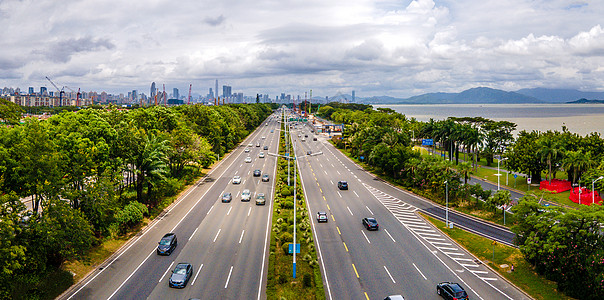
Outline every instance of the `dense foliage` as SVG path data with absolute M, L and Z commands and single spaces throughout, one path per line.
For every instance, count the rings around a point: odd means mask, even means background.
M 163 208 L 188 183 L 199 177 L 202 168 L 210 165 L 220 156 L 234 147 L 271 113 L 271 107 L 263 104 L 213 106 L 184 106 L 169 108 L 159 106 L 124 110 L 113 107 L 91 108 L 75 111 L 65 111 L 46 120 L 27 118 L 18 123 L 10 113 L 15 107 L 5 107 L 0 103 L 2 118 L 12 126 L 0 127 L 0 263 L 2 267 L 0 274 L 0 298 L 47 298 L 52 296 L 35 289 L 48 273 L 55 272 L 64 261 L 81 257 L 92 247 L 104 239 L 119 235 L 138 225 L 151 211 Z M 31 204 L 32 210 L 28 212 L 24 204 Z

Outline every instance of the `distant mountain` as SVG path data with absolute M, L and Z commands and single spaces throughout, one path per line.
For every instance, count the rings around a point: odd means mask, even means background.
M 503 104 L 526 103 L 542 103 L 542 101 L 533 97 L 524 95 L 514 92 L 508 92 L 501 90 L 493 89 L 485 87 L 479 87 L 466 90 L 460 93 L 445 93 L 441 92 L 435 93 L 429 93 L 411 97 L 405 99 L 401 99 L 383 96 L 381 97 L 366 98 L 363 102 L 367 103 L 394 104 Z
M 585 92 L 577 90 L 571 89 L 557 89 L 535 88 L 529 89 L 523 89 L 516 91 L 517 93 L 536 98 L 543 101 L 547 102 L 560 103 L 566 103 L 578 99 L 604 99 L 604 92 Z
M 565 103 L 576 104 L 604 104 L 604 100 L 590 100 L 583 98 L 578 100 L 567 102 Z

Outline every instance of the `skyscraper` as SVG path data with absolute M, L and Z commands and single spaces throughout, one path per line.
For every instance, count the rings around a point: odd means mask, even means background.
M 178 88 L 173 88 L 173 99 L 179 99 L 179 92 Z
M 232 94 L 231 90 L 231 86 L 224 85 L 223 88 L 223 97 L 227 98 L 231 96 Z
M 47 88 L 45 87 L 40 87 L 40 94 L 43 95 L 47 95 L 48 91 L 47 93 Z
M 34 94 L 34 87 L 29 87 L 29 91 L 28 89 L 29 94 Z
M 150 89 L 150 95 L 152 98 L 155 97 L 156 93 L 156 87 L 155 82 L 152 82 Z
M 352 94 L 352 102 L 355 103 L 355 92 L 353 89 Z
M 218 81 L 216 78 L 215 85 L 215 100 L 217 99 L 218 95 Z

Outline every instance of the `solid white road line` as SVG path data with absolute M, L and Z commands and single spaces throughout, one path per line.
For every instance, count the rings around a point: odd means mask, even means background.
M 426 281 L 427 279 L 425 276 L 420 270 L 414 263 L 412 263 L 413 265 L 420 274 Z
M 229 281 L 232 273 L 233 267 L 232 265 L 229 272 L 229 274 L 226 281 L 224 289 L 225 287 L 225 290 L 228 286 Z
M 154 248 L 149 254 L 137 267 L 122 283 L 107 299 L 108 300 L 112 298 L 121 288 L 137 271 L 146 261 L 156 250 Z
M 364 230 L 361 230 L 361 232 L 367 241 L 369 244 L 370 242 L 368 238 L 364 232 Z
M 240 237 L 239 244 L 241 243 L 245 230 L 243 230 Z
M 203 267 L 203 264 L 201 264 L 200 267 L 197 272 L 191 284 L 191 285 L 195 285 L 194 284 L 200 272 Z
M 213 241 L 214 242 L 215 242 L 221 230 L 222 229 L 219 229 Z
M 161 282 L 166 275 L 171 269 L 171 268 L 174 263 L 174 261 L 172 261 L 172 262 L 169 266 L 165 272 L 159 280 L 158 282 Z
M 188 240 L 190 241 L 195 233 L 196 233 L 199 228 L 199 227 L 195 229 L 195 230 L 189 238 Z
M 388 275 L 394 284 L 395 282 L 396 284 L 396 282 L 386 267 L 387 266 L 383 266 Z
M 348 206 L 347 207 L 347 208 L 352 216 L 353 215 L 354 215 Z
M 384 230 L 393 241 L 393 242 L 397 242 L 395 240 L 387 230 L 388 229 L 384 229 Z
M 373 215 L 373 212 L 367 207 L 369 206 L 366 206 L 367 210 Z

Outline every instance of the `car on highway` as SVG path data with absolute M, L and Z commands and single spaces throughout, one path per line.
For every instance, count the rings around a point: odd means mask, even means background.
M 250 143 L 249 142 L 248 147 L 253 147 L 253 145 L 254 144 Z
M 268 150 L 268 146 L 265 145 L 263 149 L 264 150 Z
M 364 226 L 367 230 L 377 230 L 380 228 L 376 219 L 372 217 L 367 217 L 362 219 L 362 222 Z
M 232 198 L 232 194 L 229 192 L 227 192 L 222 195 L 222 202 L 225 203 L 231 202 Z
M 455 299 L 460 300 L 469 299 L 467 294 L 461 285 L 457 283 L 446 282 L 442 282 L 437 285 L 437 294 L 443 298 L 447 300 L 451 300 Z
M 260 147 L 260 142 L 257 142 L 256 147 Z
M 306 134 L 303 136 L 306 138 L 308 138 L 308 135 Z
M 304 142 L 305 142 L 305 138 L 301 138 L 301 141 Z
M 264 140 L 266 137 L 264 136 L 260 137 Z
M 176 288 L 185 288 L 191 276 L 193 269 L 191 264 L 187 263 L 178 263 L 172 273 L 169 279 L 169 287 Z
M 341 190 L 348 190 L 348 185 L 347 181 L 338 181 L 338 188 Z
M 269 180 L 269 176 L 268 174 L 264 174 L 262 177 L 262 182 L 268 182 Z
M 257 195 L 256 202 L 255 200 L 256 205 L 265 205 L 266 200 L 265 197 L 264 193 L 258 193 Z
M 317 138 L 315 137 L 313 137 L 313 141 L 317 141 Z
M 176 247 L 177 245 L 177 238 L 175 234 L 173 233 L 166 233 L 158 243 L 157 252 L 158 255 L 170 255 Z
M 241 182 L 241 176 L 236 175 L 236 176 L 233 177 L 232 182 L 234 184 L 240 184 Z
M 273 133 L 275 131 L 271 129 L 270 133 Z
M 253 175 L 254 177 L 258 177 L 261 176 L 261 170 L 257 169 L 253 171 Z
M 319 223 L 322 222 L 328 222 L 328 220 L 327 213 L 323 211 L 319 211 L 317 214 L 317 220 Z
M 241 201 L 244 202 L 249 202 L 251 198 L 251 193 L 249 189 L 244 189 L 242 192 L 241 197 Z
M 404 300 L 404 297 L 401 295 L 390 295 L 383 299 L 386 300 Z
M 249 148 L 245 148 L 244 152 L 247 153 L 251 152 L 250 151 L 250 149 Z
M 259 154 L 259 158 L 264 158 L 265 156 L 264 152 L 260 152 Z
M 307 153 L 307 155 L 311 155 L 312 153 L 312 151 L 308 150 Z
M 251 163 L 252 161 L 251 157 L 249 156 L 245 158 L 245 162 L 247 163 Z

